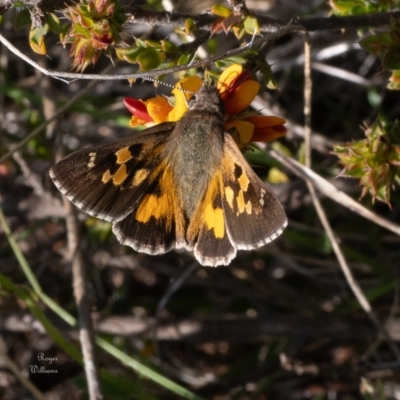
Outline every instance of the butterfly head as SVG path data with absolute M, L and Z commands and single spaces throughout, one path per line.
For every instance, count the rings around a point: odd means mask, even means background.
M 208 111 L 220 113 L 224 113 L 224 104 L 215 85 L 211 85 L 203 84 L 197 93 L 193 97 L 189 102 L 189 109 L 199 111 Z

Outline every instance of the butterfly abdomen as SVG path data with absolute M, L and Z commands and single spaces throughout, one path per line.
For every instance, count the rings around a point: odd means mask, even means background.
M 186 218 L 189 219 L 203 198 L 209 184 L 211 178 L 220 166 L 223 154 L 223 137 L 224 131 L 221 116 L 214 112 L 190 110 L 178 123 L 166 147 L 171 166 L 175 176 L 177 185 L 177 189 L 181 199 Z

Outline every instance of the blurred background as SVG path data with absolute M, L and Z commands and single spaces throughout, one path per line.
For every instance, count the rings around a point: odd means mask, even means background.
M 189 252 L 173 251 L 162 256 L 149 256 L 120 245 L 113 235 L 109 224 L 79 212 L 82 251 L 88 272 L 89 291 L 96 332 L 125 353 L 206 399 L 260 399 L 264 400 L 337 399 L 400 399 L 400 364 L 394 348 L 400 340 L 399 293 L 400 238 L 330 199 L 320 198 L 356 280 L 371 303 L 375 314 L 391 335 L 392 347 L 388 344 L 355 299 L 342 273 L 312 203 L 305 183 L 266 154 L 248 153 L 249 161 L 261 178 L 267 180 L 283 204 L 289 219 L 289 226 L 278 240 L 255 251 L 240 252 L 229 267 L 208 268 L 197 265 Z M 76 316 L 63 202 L 47 173 L 57 155 L 123 137 L 132 132 L 128 126 L 130 115 L 121 102 L 124 97 L 144 98 L 171 91 L 167 88 L 154 88 L 151 82 L 99 81 L 55 122 L 0 165 L 0 205 L 22 252 L 45 293 L 65 310 Z M 398 94 L 385 88 L 389 74 L 382 70 L 380 61 L 359 48 L 357 31 L 331 30 L 311 33 L 313 69 L 313 170 L 357 200 L 362 193 L 357 181 L 337 177 L 342 169 L 332 152 L 333 144 L 364 139 L 363 125 L 369 124 L 380 114 L 392 121 L 400 115 Z M 0 287 L 0 349 L 38 387 L 47 400 L 86 398 L 85 376 L 82 367 L 51 339 L 21 297 Z M 2 44 L 0 51 L 0 156 L 7 152 L 69 99 L 88 85 L 88 81 L 78 80 L 68 83 L 47 77 L 13 54 Z M 279 140 L 279 148 L 295 159 L 303 158 L 303 36 L 294 33 L 278 40 L 266 55 L 279 87 L 275 91 L 264 87 L 255 103 L 255 108 L 287 119 L 288 136 Z M 142 379 L 118 360 L 98 350 L 99 367 L 108 370 L 114 378 L 102 387 L 106 399 L 174 399 L 180 397 L 150 381 Z M 0 31 L 14 46 L 46 68 L 59 71 L 70 71 L 71 60 L 55 35 L 46 37 L 47 57 L 35 55 L 29 47 L 26 29 L 13 30 L 14 9 L 3 15 Z M 249 9 L 287 22 L 297 17 L 329 16 L 330 10 L 327 0 L 247 1 Z M 0 273 L 14 284 L 27 285 L 27 279 L 6 239 L 3 226 L 0 230 Z M 24 387 L 0 354 L 0 398 L 7 400 L 35 398 L 31 391 Z M 361 203 L 381 216 L 399 223 L 399 191 L 392 194 L 392 209 L 366 196 Z M 162 0 L 162 5 L 168 10 L 195 14 L 206 11 L 214 2 Z M 134 25 L 124 39 L 146 36 L 151 38 L 174 37 L 174 28 Z M 39 307 L 65 338 L 79 346 L 78 333 L 39 301 Z M 134 67 L 114 59 L 115 66 L 109 73 L 131 73 Z M 86 72 L 99 73 L 111 63 L 104 55 L 94 67 L 89 67 Z M 220 35 L 221 49 L 237 46 L 234 36 Z M 52 374 L 31 372 L 31 365 L 59 371 Z M 55 360 L 51 363 L 37 359 L 40 353 Z M 125 2 L 127 9 L 144 2 Z

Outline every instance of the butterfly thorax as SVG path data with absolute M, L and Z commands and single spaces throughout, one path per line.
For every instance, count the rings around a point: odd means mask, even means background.
M 211 178 L 220 166 L 223 154 L 223 141 L 224 133 L 223 118 L 219 96 L 215 87 L 203 86 L 198 93 L 194 102 L 190 109 L 181 120 L 177 122 L 176 126 L 166 146 L 166 153 L 176 179 L 178 194 L 181 200 L 186 218 L 190 219 L 205 194 Z

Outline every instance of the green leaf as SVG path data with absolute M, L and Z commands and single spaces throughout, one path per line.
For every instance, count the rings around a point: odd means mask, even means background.
M 65 26 L 61 24 L 61 22 L 57 16 L 53 13 L 48 13 L 50 14 L 46 14 L 46 23 L 48 24 L 51 31 L 57 34 L 66 33 L 67 29 L 68 31 L 68 26 L 65 25 Z
M 192 57 L 190 53 L 184 53 L 178 58 L 177 65 L 179 66 L 188 64 L 190 62 L 191 58 Z
M 192 18 L 187 18 L 185 22 L 185 30 L 186 34 L 191 34 L 196 28 L 196 24 Z
M 139 65 L 140 70 L 143 71 L 148 71 L 152 70 L 156 68 L 162 63 L 163 59 L 163 55 L 158 51 L 154 49 L 148 48 L 150 49 L 145 49 L 140 53 L 136 59 L 136 61 Z
M 220 17 L 226 18 L 227 17 L 231 14 L 232 14 L 232 10 L 231 9 L 220 4 L 216 4 L 211 7 L 211 12 L 216 15 Z
M 42 27 L 38 28 L 34 28 L 30 30 L 29 37 L 29 42 L 31 47 L 34 52 L 41 55 L 45 55 L 46 53 L 46 48 L 44 40 L 45 36 L 47 33 L 49 28 L 48 24 L 44 24 Z
M 118 58 L 127 62 L 132 63 L 136 63 L 137 61 L 137 57 L 143 52 L 143 48 L 134 46 L 136 47 L 124 48 L 119 48 L 115 49 L 116 54 Z
M 29 11 L 26 7 L 19 12 L 18 13 L 17 12 L 13 21 L 13 26 L 14 30 L 18 30 L 24 28 L 25 28 L 31 24 L 31 16 Z
M 166 40 L 163 40 L 159 43 L 161 43 L 161 49 L 166 53 L 177 53 L 179 52 L 179 48 L 173 43 Z
M 251 16 L 247 16 L 244 20 L 244 28 L 246 32 L 247 33 L 251 35 L 259 35 L 260 33 L 260 29 L 258 21 L 255 17 Z

